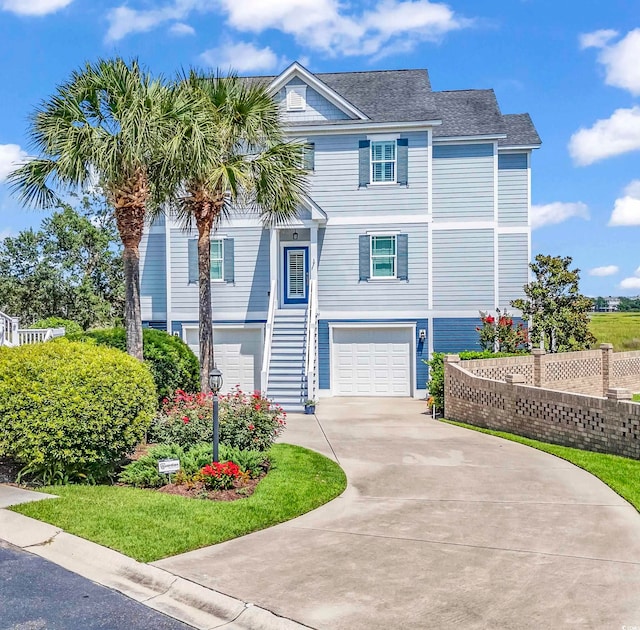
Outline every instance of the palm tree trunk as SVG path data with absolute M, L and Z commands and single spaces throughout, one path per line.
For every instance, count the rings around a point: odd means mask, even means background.
M 123 253 L 125 292 L 125 324 L 127 343 L 127 353 L 141 361 L 143 360 L 143 337 L 140 298 L 139 247 L 142 236 L 144 225 L 145 205 L 127 205 L 115 203 L 115 214 L 117 226 L 124 248 Z
M 199 285 L 199 337 L 200 359 L 200 379 L 201 391 L 210 392 L 209 381 L 209 373 L 214 365 L 213 326 L 210 269 L 210 240 L 213 217 L 212 213 L 205 210 L 196 214 L 196 222 L 198 230 L 198 263 Z
M 123 253 L 125 289 L 125 324 L 127 348 L 128 354 L 142 361 L 143 357 L 143 336 L 140 302 L 139 245 L 125 245 Z

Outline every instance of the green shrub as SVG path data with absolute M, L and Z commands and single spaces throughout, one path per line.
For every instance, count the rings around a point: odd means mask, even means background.
M 58 328 L 65 327 L 65 334 L 74 334 L 82 332 L 82 327 L 74 321 L 58 317 L 49 317 L 37 321 L 28 327 L 31 329 L 37 329 Z
M 245 450 L 267 451 L 284 429 L 285 425 L 285 414 L 281 407 L 274 405 L 258 392 L 248 396 L 237 388 L 230 393 L 219 397 L 220 442 L 229 446 Z M 212 398 L 210 394 L 190 394 L 178 389 L 172 398 L 163 401 L 162 410 L 151 426 L 149 432 L 149 442 L 172 443 L 188 448 L 200 442 L 210 442 L 212 438 Z
M 9 349 L 0 353 L 0 455 L 11 458 L 24 465 L 23 472 L 45 483 L 59 483 L 76 480 L 96 481 L 107 477 L 127 453 L 131 452 L 143 438 L 153 416 L 157 396 L 150 371 L 140 362 L 117 350 L 61 340 Z
M 184 477 L 192 477 L 206 465 L 212 463 L 212 445 L 208 443 L 201 443 L 186 450 L 176 444 L 163 444 L 152 447 L 146 455 L 124 467 L 119 477 L 119 482 L 138 487 L 159 487 L 169 482 L 169 476 L 158 472 L 158 460 L 163 459 L 179 459 L 181 464 L 181 472 Z M 269 460 L 264 452 L 252 451 L 246 451 L 231 448 L 221 444 L 219 448 L 219 461 L 231 461 L 238 465 L 243 472 L 247 472 L 250 477 L 257 477 L 268 468 Z
M 172 336 L 165 332 L 145 327 L 143 331 L 143 356 L 151 371 L 157 388 L 159 405 L 164 398 L 170 398 L 176 390 L 180 389 L 190 392 L 196 392 L 200 389 L 198 360 L 189 347 L 178 337 Z M 88 331 L 83 333 L 66 336 L 75 341 L 87 341 L 91 340 L 100 345 L 105 345 L 126 351 L 126 334 L 124 328 L 111 328 Z
M 429 379 L 427 386 L 429 396 L 433 398 L 433 406 L 439 410 L 444 410 L 444 359 L 445 353 L 433 353 L 431 360 L 423 360 L 429 367 Z M 458 353 L 461 360 L 486 359 L 521 355 L 527 352 L 511 353 L 497 353 L 486 350 L 484 351 L 465 351 Z

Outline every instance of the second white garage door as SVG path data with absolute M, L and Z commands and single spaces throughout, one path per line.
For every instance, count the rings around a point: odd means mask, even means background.
M 411 396 L 411 351 L 413 330 L 408 328 L 334 328 L 332 349 L 333 359 L 333 367 L 332 374 L 334 395 L 341 396 Z
M 257 328 L 229 329 L 214 327 L 214 355 L 217 366 L 223 374 L 224 385 L 221 391 L 225 394 L 238 384 L 243 391 L 250 393 L 260 389 L 260 374 L 262 359 L 262 330 Z M 185 328 L 186 341 L 197 356 L 199 355 L 198 328 Z

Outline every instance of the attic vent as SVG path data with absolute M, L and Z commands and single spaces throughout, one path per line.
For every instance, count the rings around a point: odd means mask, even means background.
M 286 105 L 287 111 L 304 111 L 306 108 L 306 85 L 294 85 L 292 86 L 286 86 Z

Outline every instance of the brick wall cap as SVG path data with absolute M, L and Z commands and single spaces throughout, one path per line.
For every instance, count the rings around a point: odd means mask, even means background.
M 459 355 L 455 354 L 451 355 L 445 355 L 444 360 L 447 363 L 459 363 L 460 359 Z
M 607 398 L 614 400 L 631 400 L 633 396 L 631 390 L 624 388 L 615 387 L 617 388 L 609 388 L 607 391 Z
M 599 345 L 599 348 L 602 350 L 613 350 L 613 344 L 609 343 L 603 343 Z
M 544 349 L 536 348 L 533 349 L 532 350 L 532 355 L 535 356 L 541 356 L 546 354 L 546 353 Z

